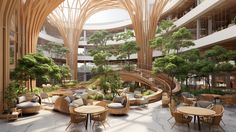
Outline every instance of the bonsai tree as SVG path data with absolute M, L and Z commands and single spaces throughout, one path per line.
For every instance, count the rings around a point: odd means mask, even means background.
M 130 60 L 129 62 L 130 58 L 130 55 L 133 54 L 138 53 L 136 52 L 140 49 L 137 46 L 136 42 L 134 41 L 129 40 L 133 37 L 134 37 L 134 33 L 132 31 L 128 30 L 127 31 L 119 34 L 115 36 L 116 41 L 124 40 L 122 41 L 124 41 L 124 44 L 119 47 L 119 51 L 118 51 L 119 53 L 118 58 L 123 59 L 121 58 L 125 58 L 127 62 L 128 59 L 128 65 L 127 70 L 130 71 L 131 69 Z
M 165 20 L 161 22 L 157 31 L 158 34 L 159 32 L 159 35 L 152 40 L 150 42 L 150 47 L 156 49 L 161 50 L 163 54 L 168 54 L 171 52 L 169 51 L 174 51 L 174 53 L 178 54 L 181 48 L 187 48 L 194 45 L 194 44 L 192 41 L 192 36 L 191 31 L 184 27 L 180 28 L 176 31 L 175 32 L 171 32 L 171 31 L 175 26 L 172 21 L 168 20 Z
M 149 44 L 150 44 L 150 47 L 161 51 L 163 55 L 164 54 L 168 54 L 170 50 L 167 45 L 171 45 L 169 44 L 172 43 L 172 37 L 170 31 L 175 27 L 173 21 L 169 20 L 162 20 L 159 25 L 158 29 L 157 30 L 157 34 L 159 34 L 158 36 L 151 40 Z
M 37 54 L 30 54 L 26 55 L 20 59 L 19 58 L 18 63 L 12 74 L 13 79 L 20 81 L 29 81 L 30 84 L 29 87 L 31 89 L 31 93 L 33 91 L 32 86 L 32 81 L 37 79 L 45 81 L 50 81 L 50 79 L 55 78 L 53 79 L 58 79 L 61 77 L 59 68 L 53 61 L 53 60 L 40 54 L 36 53 Z
M 180 72 L 181 74 L 177 78 L 182 81 L 185 81 L 186 84 L 185 84 L 188 88 L 188 79 L 190 78 L 194 78 L 198 77 L 196 76 L 199 71 L 196 69 L 197 63 L 200 59 L 201 59 L 199 50 L 197 49 L 193 49 L 189 51 L 187 51 L 185 52 L 180 55 L 185 61 L 185 65 L 182 65 L 180 68 Z
M 160 58 L 155 59 L 153 63 L 153 72 L 156 73 L 166 73 L 170 78 L 171 76 L 172 82 L 171 89 L 174 87 L 174 77 L 176 77 L 180 70 L 179 69 L 180 66 L 185 64 L 185 62 L 183 58 L 177 55 L 171 54 L 172 55 L 168 55 Z M 172 89 L 171 91 L 170 89 L 170 93 L 172 96 Z
M 54 54 L 57 58 L 61 58 L 60 59 L 64 57 L 65 57 L 66 53 L 70 52 L 69 51 L 69 49 L 63 46 L 63 44 L 53 42 L 49 42 L 43 45 L 38 45 L 37 48 L 38 53 L 44 53 L 41 51 L 46 51 L 49 55 L 50 58 L 54 57 L 53 56 Z

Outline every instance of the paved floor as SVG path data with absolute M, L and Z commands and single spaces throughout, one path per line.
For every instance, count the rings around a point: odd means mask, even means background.
M 184 131 L 198 132 L 198 126 L 192 122 L 190 126 L 190 130 L 189 131 L 187 125 L 176 125 L 172 130 L 171 127 L 175 121 L 173 119 L 169 122 L 166 120 L 171 116 L 167 108 L 162 108 L 160 101 L 155 103 L 149 104 L 147 108 L 135 108 L 131 109 L 128 115 L 124 116 L 110 116 L 109 114 L 108 121 L 110 125 L 109 127 L 107 124 L 105 129 L 101 126 L 96 126 L 87 130 L 89 132 L 186 132 Z M 0 119 L 0 132 L 64 132 L 67 126 L 70 119 L 68 115 L 63 115 L 63 114 L 47 110 L 41 110 L 39 114 L 31 116 L 23 117 L 14 122 L 7 122 Z M 226 125 L 224 127 L 223 123 L 222 126 L 226 132 L 236 132 L 236 106 L 232 106 L 230 107 L 225 107 L 225 112 L 223 118 Z M 66 131 L 73 132 L 84 132 L 85 130 L 83 124 L 77 126 L 73 125 Z M 208 132 L 208 126 L 203 124 L 202 129 L 203 132 Z M 216 132 L 222 131 L 216 128 L 212 130 Z

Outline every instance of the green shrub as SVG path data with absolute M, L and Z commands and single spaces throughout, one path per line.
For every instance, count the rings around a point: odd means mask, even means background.
M 148 91 L 143 92 L 143 96 L 147 96 L 153 94 L 155 92 L 151 90 L 146 90 Z
M 61 88 L 59 85 L 55 85 L 53 86 L 48 88 L 44 88 L 42 89 L 44 93 L 45 92 L 51 92 L 57 90 Z
M 193 95 L 197 96 L 201 94 L 212 94 L 225 95 L 225 92 L 221 91 L 222 90 L 210 89 L 204 89 L 200 90 L 196 90 L 191 92 Z
M 43 91 L 43 89 L 38 87 L 34 87 L 33 89 L 33 93 L 40 95 L 40 93 L 44 92 Z
M 93 101 L 95 96 L 92 95 L 88 95 L 88 99 L 93 99 Z
M 94 84 L 92 87 L 92 90 L 96 90 L 97 88 Z
M 103 100 L 103 95 L 101 94 L 96 94 L 94 98 L 94 100 Z
M 19 94 L 19 91 L 20 87 L 19 83 L 18 83 L 14 81 L 15 82 L 11 82 L 8 86 L 8 87 L 5 92 L 4 94 L 4 98 L 7 102 L 7 108 L 9 109 L 15 106 L 16 102 L 16 99 Z
M 113 100 L 113 96 L 111 95 L 105 95 L 104 99 L 112 101 Z

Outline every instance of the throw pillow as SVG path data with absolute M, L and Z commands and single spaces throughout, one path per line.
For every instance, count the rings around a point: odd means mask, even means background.
M 71 101 L 70 97 L 66 96 L 64 99 L 69 103 L 71 103 Z
M 35 95 L 32 97 L 31 103 L 32 102 L 39 102 L 39 97 Z
M 84 105 L 83 100 L 84 99 L 79 98 L 81 99 L 77 99 L 72 102 L 72 104 L 76 104 L 76 105 L 80 106 Z
M 125 98 L 123 98 L 121 102 L 121 103 L 125 108 L 127 101 L 127 99 Z
M 25 96 L 21 96 L 19 97 L 18 98 L 18 103 L 21 103 L 27 101 L 26 97 Z

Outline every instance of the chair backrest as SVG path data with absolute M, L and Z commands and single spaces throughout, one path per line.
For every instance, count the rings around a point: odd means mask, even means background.
M 211 125 L 220 125 L 220 123 L 222 119 L 223 114 L 219 115 L 214 115 L 211 123 L 213 124 Z
M 183 97 L 183 102 L 189 105 L 193 105 L 193 101 L 189 99 L 184 96 Z
M 176 122 L 179 123 L 184 123 L 184 119 L 183 114 L 176 111 L 174 112 L 173 113 L 174 117 Z
M 101 113 L 99 115 L 99 121 L 105 121 L 107 118 L 108 113 L 108 109 L 106 109 Z
M 70 117 L 70 122 L 73 123 L 79 123 L 83 121 L 85 120 L 81 117 L 83 117 L 81 114 L 77 113 L 74 111 L 74 107 L 69 107 Z
M 103 101 L 101 101 L 95 105 L 100 106 L 102 106 L 106 108 L 107 108 L 107 103 Z
M 206 94 L 201 94 L 200 97 L 201 100 L 212 101 L 214 101 L 214 97 L 212 95 Z
M 224 107 L 221 105 L 214 105 L 212 109 L 213 110 L 216 112 L 216 115 L 220 115 L 223 114 L 224 110 Z

